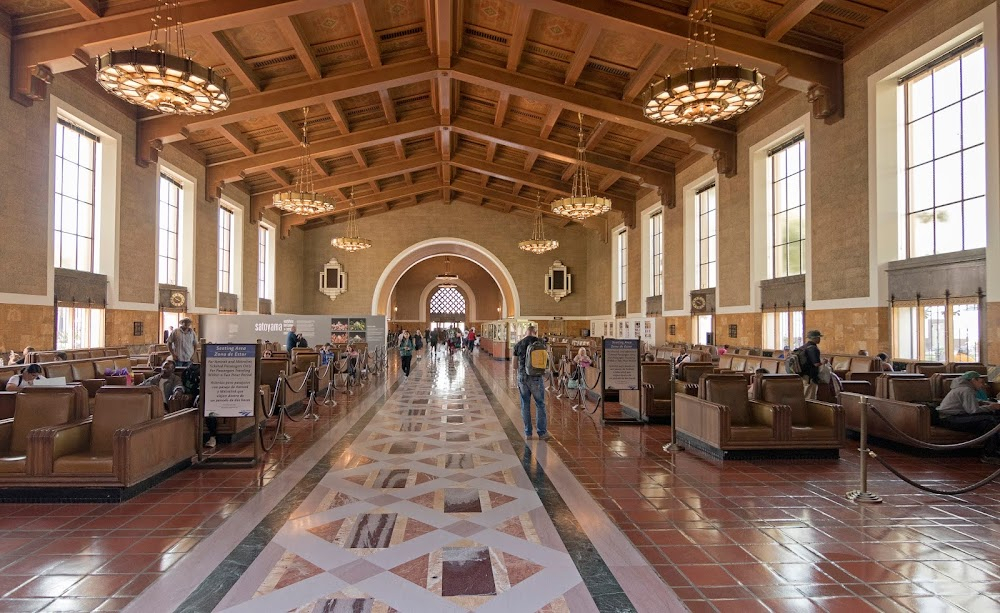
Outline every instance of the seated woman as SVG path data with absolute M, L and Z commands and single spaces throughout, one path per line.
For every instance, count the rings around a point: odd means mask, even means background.
M 877 357 L 881 360 L 881 367 L 884 372 L 893 372 L 894 370 L 892 362 L 888 355 L 883 352 L 878 354 L 877 353 Z
M 9 379 L 6 386 L 6 391 L 16 391 L 23 388 L 33 386 L 35 381 L 41 379 L 46 379 L 42 374 L 42 367 L 38 364 L 30 364 L 22 370 L 20 374 L 16 374 Z

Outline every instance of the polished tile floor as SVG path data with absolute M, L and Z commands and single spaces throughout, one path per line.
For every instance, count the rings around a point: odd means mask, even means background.
M 549 425 L 555 439 L 523 442 L 509 363 L 459 356 L 417 362 L 419 369 L 406 383 L 382 382 L 321 411 L 321 421 L 291 424 L 292 443 L 277 446 L 259 469 L 188 469 L 127 503 L 99 505 L 0 505 L 0 611 L 134 611 L 285 610 L 338 610 L 349 603 L 364 610 L 488 610 L 501 605 L 506 610 L 673 610 L 677 597 L 693 611 L 1000 611 L 1000 485 L 991 484 L 959 498 L 922 493 L 873 465 L 868 489 L 885 497 L 883 505 L 862 507 L 846 501 L 843 493 L 857 486 L 858 454 L 849 444 L 839 460 L 717 461 L 689 451 L 673 455 L 661 451 L 670 434 L 667 426 L 607 426 L 550 398 Z M 974 457 L 931 457 L 880 448 L 881 455 L 918 481 L 949 489 L 977 481 L 991 472 Z

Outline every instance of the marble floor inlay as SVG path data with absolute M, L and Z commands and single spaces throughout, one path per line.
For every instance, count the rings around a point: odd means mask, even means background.
M 511 611 L 584 612 L 598 609 L 480 384 L 462 360 L 456 358 L 416 369 L 388 400 L 275 535 L 216 607 L 215 611 L 355 611 L 388 612 Z

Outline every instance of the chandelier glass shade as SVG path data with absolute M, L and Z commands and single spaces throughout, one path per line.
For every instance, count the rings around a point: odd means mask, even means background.
M 542 210 L 539 208 L 535 216 L 532 238 L 528 240 L 521 241 L 517 244 L 521 250 L 536 254 L 541 254 L 558 248 L 559 242 L 553 239 L 546 239 L 544 235 Z
M 146 48 L 125 50 L 111 50 L 97 59 L 97 80 L 105 90 L 128 102 L 163 114 L 197 115 L 212 114 L 225 110 L 230 104 L 229 86 L 225 78 L 194 61 L 187 52 L 183 23 L 177 16 L 179 2 L 175 0 L 159 0 L 153 16 L 149 42 Z
M 336 237 L 331 240 L 331 245 L 337 248 L 350 252 L 360 251 L 371 247 L 373 242 L 369 239 L 360 237 L 358 226 L 357 216 L 352 188 L 348 218 L 348 222 L 347 235 Z
M 712 123 L 733 118 L 751 109 L 764 99 L 764 77 L 759 72 L 736 65 L 720 64 L 715 45 L 715 32 L 709 0 L 704 0 L 704 5 L 694 9 L 689 19 L 689 28 L 684 71 L 650 84 L 645 93 L 643 111 L 646 118 L 657 123 L 669 125 L 691 125 Z M 699 55 L 705 59 L 703 65 L 694 65 Z
M 272 202 L 273 206 L 283 211 L 306 216 L 330 212 L 336 207 L 333 200 L 325 195 L 317 192 L 314 187 L 313 172 L 308 136 L 308 108 L 304 108 L 303 134 L 301 144 L 303 152 L 299 160 L 295 184 L 290 188 L 274 195 Z
M 611 209 L 611 200 L 605 197 L 593 195 L 591 191 L 589 172 L 586 165 L 583 131 L 582 114 L 577 114 L 580 124 L 579 128 L 577 154 L 578 158 L 570 196 L 557 199 L 551 203 L 551 210 L 555 213 L 579 221 L 606 213 Z

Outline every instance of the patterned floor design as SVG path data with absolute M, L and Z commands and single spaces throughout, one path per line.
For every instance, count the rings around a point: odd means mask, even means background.
M 462 360 L 440 361 L 436 368 L 417 368 L 393 395 L 220 603 L 216 610 L 268 612 L 277 610 L 387 612 L 511 611 L 580 612 L 598 610 L 476 379 Z

